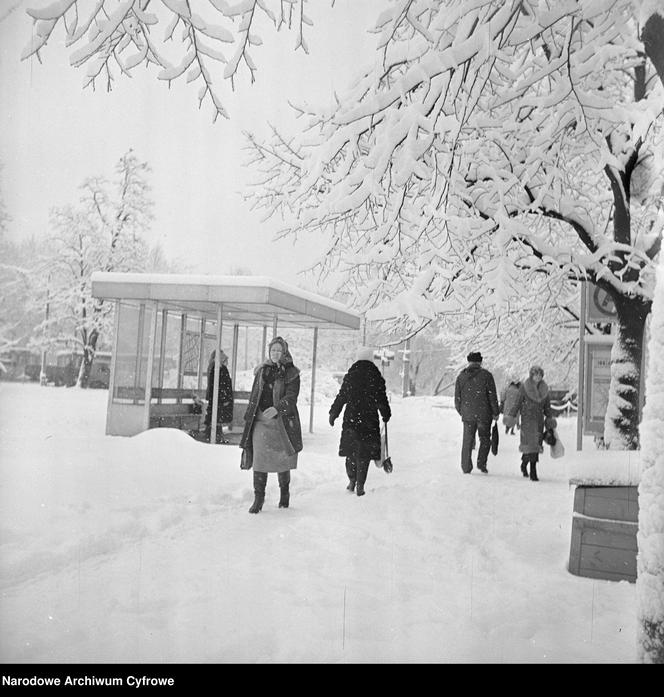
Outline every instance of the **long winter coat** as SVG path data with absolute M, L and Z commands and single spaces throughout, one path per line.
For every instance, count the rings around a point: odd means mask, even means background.
M 458 375 L 455 385 L 455 407 L 463 421 L 475 421 L 479 423 L 490 423 L 493 419 L 497 419 L 499 415 L 499 408 L 495 383 L 493 376 L 488 370 L 482 368 L 479 364 L 471 363 Z
M 341 457 L 358 457 L 364 460 L 380 460 L 381 452 L 379 412 L 385 422 L 391 418 L 391 410 L 387 397 L 384 378 L 373 362 L 366 360 L 361 360 L 353 363 L 344 377 L 339 391 L 329 410 L 329 414 L 332 420 L 337 419 L 345 405 L 339 451 Z
M 300 388 L 300 371 L 292 364 L 284 365 L 280 364 L 273 388 L 273 404 L 278 413 L 276 417 L 283 439 L 285 448 L 295 453 L 303 449 L 300 418 L 297 406 L 297 399 Z M 268 366 L 264 365 L 259 367 L 256 373 L 244 418 L 245 424 L 239 447 L 243 449 L 250 463 L 253 459 L 252 434 L 263 386 L 264 369 Z
M 542 445 L 544 428 L 553 418 L 550 402 L 548 385 L 542 380 L 537 384 L 529 377 L 521 384 L 516 402 L 509 411 L 505 410 L 505 414 L 515 418 L 518 413 L 521 417 L 520 443 L 519 450 L 525 454 L 540 453 L 544 450 Z
M 505 416 L 503 418 L 503 424 L 508 425 L 512 417 L 507 416 L 514 408 L 519 397 L 521 382 L 511 382 L 502 390 L 500 400 L 501 410 Z
M 232 384 L 229 372 L 226 366 L 220 364 L 219 384 L 218 395 L 219 393 L 217 421 L 220 423 L 229 423 L 233 421 L 233 403 L 234 399 L 233 394 Z M 208 368 L 206 398 L 208 404 L 206 416 L 206 423 L 210 424 L 213 403 L 215 362 L 211 361 Z

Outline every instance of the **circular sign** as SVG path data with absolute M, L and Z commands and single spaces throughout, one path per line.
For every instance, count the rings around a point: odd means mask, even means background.
M 610 295 L 603 289 L 597 286 L 593 290 L 593 301 L 596 308 L 601 314 L 608 316 L 612 316 L 616 314 L 616 310 L 614 302 Z

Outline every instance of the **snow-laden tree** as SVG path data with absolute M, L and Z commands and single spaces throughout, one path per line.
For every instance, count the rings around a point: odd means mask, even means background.
M 479 325 L 488 312 L 497 324 L 528 292 L 528 279 L 535 271 L 550 278 L 552 284 L 578 279 L 594 282 L 608 292 L 618 309 L 617 335 L 612 355 L 611 413 L 607 415 L 606 441 L 616 448 L 638 448 L 639 388 L 644 324 L 652 301 L 653 261 L 660 248 L 662 229 L 662 139 L 664 89 L 654 70 L 662 60 L 661 2 L 530 1 L 474 0 L 470 2 L 401 0 L 390 3 L 376 23 L 377 60 L 329 109 L 302 113 L 302 130 L 289 136 L 278 132 L 267 143 L 248 136 L 252 161 L 258 172 L 253 202 L 268 215 L 281 215 L 290 234 L 324 230 L 330 242 L 323 257 L 323 269 L 343 272 L 346 286 L 377 319 L 391 317 L 413 323 L 452 311 L 474 315 Z
M 605 439 L 616 447 L 638 447 L 639 384 L 643 328 L 651 303 L 653 260 L 660 248 L 662 81 L 653 80 L 653 67 L 664 75 L 662 0 L 470 0 L 386 0 L 378 5 L 376 62 L 328 109 L 302 115 L 305 126 L 294 136 L 278 134 L 267 144 L 249 137 L 255 161 L 262 170 L 255 205 L 284 215 L 290 233 L 324 229 L 330 239 L 323 267 L 346 272 L 346 288 L 367 308 L 396 297 L 424 316 L 444 312 L 451 289 L 457 302 L 472 312 L 506 314 L 522 289 L 521 271 L 536 269 L 548 274 L 594 281 L 609 293 L 617 306 L 619 331 L 612 359 L 612 395 Z M 221 97 L 225 79 L 233 82 L 242 66 L 253 80 L 256 65 L 252 57 L 262 42 L 260 32 L 266 24 L 295 31 L 297 47 L 307 48 L 303 30 L 310 22 L 306 0 L 163 0 L 162 5 L 142 0 L 100 0 L 94 4 L 60 0 L 28 10 L 36 25 L 24 57 L 40 52 L 60 24 L 64 28 L 73 66 L 85 66 L 89 85 L 103 79 L 109 90 L 114 80 L 143 64 L 156 67 L 157 78 L 200 83 L 199 101 L 210 100 L 216 115 L 225 113 Z
M 50 310 L 46 321 L 51 344 L 70 342 L 73 337 L 84 356 L 79 377 L 79 384 L 87 387 L 87 380 L 100 336 L 110 334 L 112 306 L 91 296 L 91 276 L 94 271 L 143 271 L 150 260 L 155 261 L 142 235 L 150 225 L 153 204 L 147 177 L 150 167 L 130 150 L 120 158 L 115 168 L 116 176 L 114 183 L 99 177 L 90 177 L 81 185 L 82 193 L 79 203 L 54 209 L 51 214 L 51 229 L 47 249 L 48 267 L 43 274 L 42 296 L 47 299 Z

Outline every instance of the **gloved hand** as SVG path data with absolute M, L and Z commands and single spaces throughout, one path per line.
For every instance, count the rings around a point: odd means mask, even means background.
M 268 407 L 263 413 L 263 416 L 268 419 L 275 418 L 278 414 L 277 410 L 274 406 L 270 406 L 272 407 Z
M 387 423 L 390 419 L 390 417 L 385 418 L 384 416 L 382 419 L 384 423 Z
M 335 420 L 335 419 L 331 414 L 329 417 L 329 422 L 330 426 L 334 426 Z

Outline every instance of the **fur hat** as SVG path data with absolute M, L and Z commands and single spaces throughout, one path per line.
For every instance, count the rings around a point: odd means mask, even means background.
M 361 346 L 357 351 L 355 361 L 369 361 L 373 362 L 374 358 L 374 351 L 371 347 Z
M 537 365 L 533 365 L 530 369 L 529 372 L 529 376 L 532 380 L 532 377 L 536 374 L 540 374 L 543 378 L 544 374 L 544 369 Z
M 473 363 L 481 363 L 483 359 L 481 353 L 479 352 L 472 352 L 467 355 L 467 361 Z

